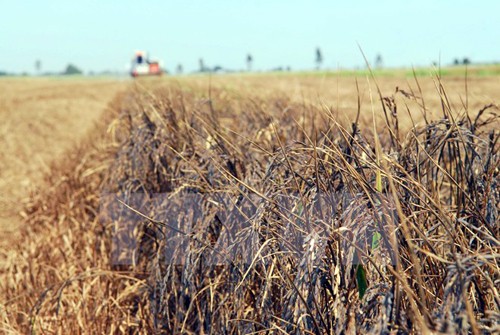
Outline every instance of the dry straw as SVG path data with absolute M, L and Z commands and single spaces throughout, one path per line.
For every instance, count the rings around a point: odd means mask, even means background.
M 1 273 L 2 304 L 0 314 L 4 331 L 49 333 L 284 334 L 394 333 L 497 333 L 500 329 L 498 210 L 500 197 L 497 181 L 499 171 L 497 106 L 489 105 L 478 113 L 453 111 L 438 77 L 443 118 L 431 121 L 420 94 L 399 89 L 392 96 L 379 96 L 384 116 L 376 127 L 356 121 L 351 125 L 340 122 L 332 109 L 298 102 L 285 95 L 239 93 L 215 84 L 206 98 L 205 90 L 194 86 L 169 84 L 153 88 L 138 87 L 112 104 L 109 114 L 113 119 L 107 131 L 72 153 L 74 158 L 50 177 L 52 188 L 33 200 L 22 242 L 6 256 L 11 258 Z M 402 109 L 416 122 L 423 113 L 425 122 L 404 132 L 400 127 Z M 406 102 L 417 102 L 421 110 L 405 111 Z

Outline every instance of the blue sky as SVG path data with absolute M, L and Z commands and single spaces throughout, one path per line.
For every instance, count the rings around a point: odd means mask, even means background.
M 315 48 L 320 46 L 324 59 L 323 68 L 351 68 L 362 66 L 364 62 L 357 44 L 361 46 L 371 62 L 379 52 L 383 57 L 385 65 L 394 67 L 428 65 L 440 57 L 443 64 L 451 63 L 455 57 L 468 57 L 473 61 L 500 61 L 500 1 L 380 0 L 376 1 L 268 0 L 239 1 L 235 0 L 145 0 L 141 1 L 119 0 L 82 1 L 60 0 L 0 0 L 0 70 L 12 72 L 34 72 L 35 59 L 41 59 L 43 71 L 62 71 L 68 63 L 73 63 L 85 71 L 124 70 L 135 50 L 145 50 L 163 61 L 166 68 L 172 71 L 180 62 L 186 71 L 197 70 L 200 57 L 209 66 L 219 65 L 231 69 L 244 69 L 247 53 L 253 54 L 255 70 L 266 70 L 280 66 L 289 66 L 296 71 L 314 68 Z

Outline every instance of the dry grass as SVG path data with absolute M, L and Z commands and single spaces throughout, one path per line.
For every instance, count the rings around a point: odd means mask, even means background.
M 375 82 L 360 81 L 357 95 L 353 80 L 333 81 L 304 78 L 284 78 L 215 78 L 208 87 L 206 78 L 141 82 L 127 94 L 117 98 L 92 138 L 73 152 L 74 157 L 48 177 L 53 187 L 31 201 L 26 228 L 22 229 L 23 242 L 6 254 L 10 260 L 0 273 L 2 296 L 0 320 L 4 331 L 46 333 L 139 333 L 232 334 L 265 333 L 307 334 L 440 332 L 445 333 L 495 333 L 499 331 L 499 263 L 498 108 L 493 99 L 478 95 L 473 82 L 463 103 L 449 95 L 439 80 L 409 85 L 383 82 L 379 98 Z

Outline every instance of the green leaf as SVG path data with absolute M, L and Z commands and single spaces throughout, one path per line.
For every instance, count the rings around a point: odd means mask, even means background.
M 375 250 L 379 247 L 382 236 L 379 232 L 374 232 L 372 239 L 371 249 L 374 250 Z
M 304 206 L 302 202 L 303 201 L 299 201 L 298 205 L 297 214 L 298 216 L 302 216 L 302 215 L 304 211 Z
M 358 291 L 360 299 L 362 299 L 368 287 L 368 285 L 366 277 L 366 273 L 362 265 L 358 263 L 356 274 L 357 283 Z

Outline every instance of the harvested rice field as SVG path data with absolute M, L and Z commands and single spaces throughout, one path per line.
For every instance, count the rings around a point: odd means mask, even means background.
M 30 78 L 26 79 L 13 78 L 0 80 L 0 141 L 1 145 L 0 154 L 0 233 L 2 237 L 2 244 L 18 231 L 22 221 L 19 215 L 24 212 L 23 204 L 29 199 L 30 194 L 40 192 L 43 187 L 43 178 L 52 172 L 52 165 L 58 160 L 65 162 L 65 151 L 72 150 L 93 127 L 110 101 L 126 85 L 120 82 L 105 80 L 79 80 Z
M 0 79 L 0 334 L 315 334 L 500 333 L 500 305 L 499 150 L 500 76 L 437 76 L 369 75 L 279 74 L 163 77 L 121 81 L 106 79 Z

